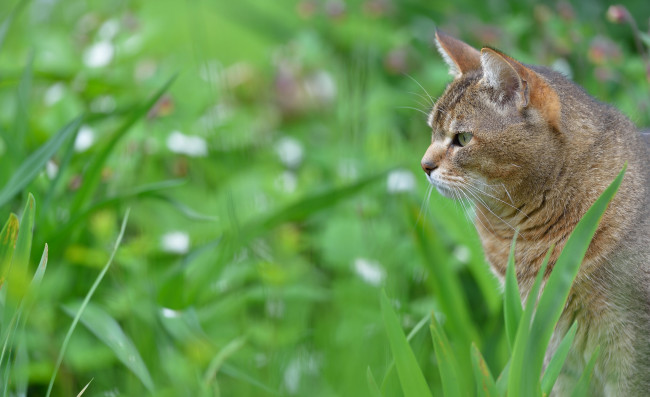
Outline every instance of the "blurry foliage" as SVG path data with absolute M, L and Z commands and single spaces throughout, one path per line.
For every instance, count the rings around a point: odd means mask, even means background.
M 354 1 L 106 1 L 0 1 L 0 217 L 19 211 L 31 191 L 36 199 L 34 250 L 49 244 L 49 268 L 20 338 L 23 350 L 10 352 L 28 375 L 28 394 L 44 395 L 71 317 L 67 315 L 86 293 L 108 259 L 125 209 L 132 208 L 129 223 L 114 262 L 92 299 L 92 316 L 74 331 L 54 385 L 55 395 L 75 395 L 93 379 L 85 394 L 144 394 L 150 385 L 141 374 L 149 372 L 156 395 L 368 395 L 365 373 L 389 374 L 381 388 L 388 396 L 400 392 L 379 307 L 379 289 L 384 286 L 408 331 L 435 310 L 456 348 L 474 340 L 492 371 L 503 367 L 507 352 L 500 291 L 483 258 L 476 234 L 457 205 L 434 194 L 421 211 L 426 185 L 418 162 L 430 139 L 423 114 L 451 79 L 431 42 L 436 26 L 476 46 L 490 44 L 525 62 L 552 65 L 566 73 L 596 97 L 618 107 L 641 126 L 650 124 L 647 69 L 635 37 L 647 48 L 648 10 L 645 0 L 625 3 L 638 28 L 606 14 L 608 3 L 598 2 L 362 0 Z M 434 394 L 442 390 L 431 340 L 425 331 L 412 334 L 410 344 Z M 125 355 L 110 344 L 92 318 L 109 329 L 120 329 L 143 361 L 139 374 L 123 364 Z M 14 382 L 4 390 L 19 390 Z

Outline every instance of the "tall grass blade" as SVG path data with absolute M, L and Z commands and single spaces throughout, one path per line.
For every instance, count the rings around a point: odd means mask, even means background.
M 528 297 L 522 316 L 520 320 L 510 361 L 510 365 L 507 377 L 503 377 L 508 381 L 507 391 L 516 395 L 528 395 L 533 396 L 537 395 L 539 391 L 536 383 L 530 384 L 522 382 L 522 372 L 531 370 L 524 363 L 525 352 L 530 339 L 530 327 L 537 301 L 536 297 L 538 296 L 547 266 L 555 246 L 552 246 L 548 251 L 541 265 Z
M 543 364 L 545 353 L 550 339 L 563 310 L 573 282 L 575 278 L 600 221 L 608 206 L 621 184 L 627 165 L 627 163 L 616 178 L 605 190 L 584 215 L 571 234 L 557 261 L 554 268 L 549 277 L 538 305 L 530 331 L 530 340 L 535 342 L 528 344 L 525 355 L 526 364 L 531 368 L 523 374 L 523 382 L 538 383 Z
M 94 378 L 92 378 L 78 394 L 77 397 L 81 397 L 85 392 L 92 382 Z
M 0 50 L 2 49 L 6 36 L 11 25 L 13 21 L 19 13 L 24 7 L 27 4 L 28 0 L 22 0 L 18 2 L 14 8 L 0 25 Z
M 431 393 L 413 352 L 403 332 L 398 318 L 396 314 L 393 310 L 386 294 L 382 291 L 381 296 L 381 309 L 382 315 L 395 361 L 400 382 L 405 397 L 431 397 Z
M 413 236 L 419 252 L 428 269 L 432 274 L 427 280 L 438 297 L 442 310 L 447 317 L 449 323 L 445 325 L 458 343 L 459 348 L 456 352 L 459 358 L 459 363 L 464 373 L 472 373 L 470 358 L 466 353 L 470 347 L 472 342 L 479 340 L 478 333 L 471 318 L 469 305 L 459 280 L 450 264 L 451 260 L 451 254 L 436 230 L 427 223 L 420 226 L 412 228 Z M 419 211 L 417 207 L 410 205 L 408 215 L 412 224 L 416 224 Z
M 143 384 L 149 391 L 153 391 L 154 387 L 153 381 L 148 370 L 137 349 L 130 338 L 126 335 L 116 320 L 107 313 L 100 307 L 88 302 L 80 319 L 81 322 L 100 340 L 111 349 L 117 358 L 138 377 Z M 81 310 L 82 303 L 78 303 L 64 305 L 65 312 L 72 317 Z
M 20 223 L 12 265 L 15 265 L 26 268 L 30 257 L 33 235 L 33 231 L 35 220 L 35 200 L 33 195 L 29 192 L 27 202 L 23 211 Z
M 414 326 L 407 336 L 407 341 L 410 342 L 418 332 L 426 326 L 430 321 L 430 314 L 427 314 Z M 396 361 L 392 360 L 387 368 L 384 376 L 384 380 L 382 383 L 382 390 L 383 390 L 395 366 L 395 362 Z
M 0 208 L 16 194 L 21 191 L 40 173 L 47 162 L 54 154 L 64 141 L 73 133 L 77 130 L 81 122 L 81 118 L 76 118 L 60 130 L 44 144 L 41 146 L 26 159 L 13 174 L 9 180 L 0 191 Z
M 589 386 L 591 379 L 593 375 L 593 371 L 598 357 L 600 352 L 600 346 L 597 346 L 584 370 L 573 391 L 571 397 L 589 397 Z
M 472 356 L 472 361 L 474 369 L 474 376 L 477 382 L 477 389 L 476 396 L 495 397 L 499 395 L 495 381 L 484 359 L 476 345 L 472 344 L 471 352 Z
M 245 346 L 247 338 L 244 336 L 235 339 L 230 342 L 220 350 L 216 356 L 212 359 L 204 375 L 204 379 L 203 380 L 206 385 L 210 384 L 216 377 L 217 374 L 223 364 L 227 358 L 231 356 L 243 347 Z
M 383 396 L 371 370 L 370 367 L 367 367 L 366 376 L 370 393 L 372 397 L 383 397 Z
M 16 158 L 22 158 L 25 151 L 25 143 L 29 117 L 29 108 L 33 71 L 33 52 L 30 51 L 25 67 L 23 69 L 20 81 L 17 89 L 16 98 L 16 109 L 13 127 L 11 131 L 12 137 L 6 140 L 10 150 L 10 155 Z
M 128 219 L 130 210 L 128 208 L 124 217 L 119 234 L 108 261 L 94 282 L 78 310 L 68 331 L 65 337 L 58 356 L 47 390 L 46 397 L 50 397 L 55 379 L 63 359 L 67 346 L 76 327 L 82 315 L 85 308 L 88 304 L 92 296 L 108 270 L 113 260 L 119 246 L 122 240 Z
M 442 328 L 438 322 L 434 314 L 432 314 L 430 329 L 433 341 L 435 353 L 437 359 L 444 395 L 448 397 L 464 396 L 468 395 L 467 390 L 463 390 L 464 387 L 471 387 L 471 385 L 467 385 L 462 376 L 463 372 L 459 365 L 454 352 L 448 339 Z
M 6 279 L 13 257 L 19 229 L 19 220 L 15 214 L 11 213 L 0 234 L 0 291 L 5 292 L 1 289 Z
M 515 264 L 515 246 L 518 235 L 518 231 L 516 231 L 512 241 L 507 267 L 505 281 L 504 306 L 505 328 L 509 346 L 511 351 L 514 345 L 517 330 L 523 311 L 516 273 Z
M 113 133 L 108 141 L 93 158 L 84 175 L 84 179 L 70 207 L 70 213 L 76 213 L 82 209 L 90 200 L 92 194 L 95 190 L 101 178 L 101 173 L 106 161 L 118 143 L 126 134 L 137 121 L 144 117 L 147 113 L 158 101 L 169 88 L 176 78 L 175 74 L 147 101 L 136 109 Z
M 574 322 L 567 333 L 562 340 L 550 361 L 546 369 L 542 378 L 542 391 L 543 395 L 549 395 L 559 375 L 568 355 L 577 331 L 577 322 Z

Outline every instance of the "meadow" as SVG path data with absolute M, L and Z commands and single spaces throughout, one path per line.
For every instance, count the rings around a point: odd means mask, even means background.
M 5 226 L 0 235 L 0 389 L 3 396 L 28 395 L 141 396 L 300 396 L 423 395 L 422 382 L 430 395 L 474 395 L 474 368 L 488 368 L 495 379 L 514 354 L 516 326 L 504 312 L 533 315 L 504 301 L 502 288 L 488 267 L 466 208 L 431 191 L 420 167 L 420 159 L 431 139 L 425 115 L 451 78 L 432 41 L 437 27 L 477 47 L 487 43 L 523 61 L 551 66 L 569 75 L 594 96 L 619 108 L 640 126 L 650 126 L 650 12 L 645 1 L 630 1 L 613 10 L 604 1 L 544 2 L 505 0 L 426 1 L 422 0 L 143 1 L 3 0 L 0 4 L 0 223 Z M 449 390 L 449 368 L 456 368 L 463 390 Z M 404 373 L 422 374 L 405 387 Z M 588 244 L 590 236 L 586 231 L 575 245 Z M 598 212 L 586 222 L 597 222 Z

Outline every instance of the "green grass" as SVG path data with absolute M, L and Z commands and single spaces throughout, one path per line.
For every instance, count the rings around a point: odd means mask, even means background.
M 434 193 L 421 212 L 427 186 L 418 164 L 430 138 L 423 115 L 409 107 L 426 111 L 430 96 L 438 97 L 451 77 L 431 42 L 436 25 L 476 46 L 487 42 L 525 61 L 549 65 L 561 57 L 570 67 L 575 80 L 600 99 L 616 105 L 640 125 L 650 124 L 644 65 L 628 27 L 606 22 L 604 4 L 575 2 L 572 16 L 564 9 L 506 1 L 404 2 L 348 1 L 340 16 L 333 2 L 281 1 L 115 1 L 59 2 L 0 1 L 0 220 L 8 219 L 0 234 L 0 394 L 55 395 L 155 395 L 318 396 L 403 395 L 495 395 L 522 387 L 521 379 L 532 379 L 535 389 L 548 393 L 567 352 L 562 348 L 542 377 L 539 359 L 562 300 L 540 301 L 537 313 L 521 306 L 509 272 L 504 296 L 485 262 L 476 232 L 457 205 Z M 208 150 L 204 157 L 170 151 L 168 141 L 174 131 L 203 139 Z M 97 43 L 110 43 L 115 52 L 106 65 L 93 67 L 87 61 Z M 644 1 L 627 3 L 642 30 L 649 14 Z M 163 244 L 176 231 L 189 242 L 175 251 Z M 388 189 L 396 170 L 407 174 L 403 190 Z M 546 324 L 538 336 L 520 325 L 528 319 Z M 607 39 L 605 57 L 594 56 L 594 37 Z M 566 293 L 575 261 L 554 289 Z M 75 141 L 90 136 L 95 140 L 83 151 L 76 149 Z M 591 229 L 578 238 L 584 245 Z

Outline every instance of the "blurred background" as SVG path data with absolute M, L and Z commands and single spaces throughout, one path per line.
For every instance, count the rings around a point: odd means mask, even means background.
M 477 236 L 464 207 L 430 192 L 418 164 L 431 138 L 425 115 L 451 78 L 432 42 L 436 26 L 476 47 L 491 45 L 524 62 L 550 66 L 565 73 L 599 99 L 614 105 L 641 126 L 650 126 L 648 50 L 650 9 L 646 0 L 633 1 L 614 7 L 605 1 L 435 0 L 266 0 L 210 1 L 3 0 L 0 4 L 0 188 L 5 187 L 31 154 L 54 138 L 62 137 L 53 157 L 0 206 L 0 219 L 21 212 L 30 191 L 37 199 L 31 270 L 35 269 L 45 243 L 49 245 L 49 263 L 34 305 L 19 336 L 27 351 L 18 361 L 11 347 L 0 363 L 5 395 L 19 395 L 17 379 L 27 379 L 27 395 L 44 395 L 75 311 L 108 260 L 127 208 L 131 209 L 123 241 L 110 268 L 73 333 L 54 384 L 53 395 L 76 395 L 91 381 L 84 395 L 358 396 L 368 395 L 367 370 L 381 383 L 385 395 L 399 395 L 398 381 L 378 305 L 382 288 L 392 300 L 432 389 L 441 391 L 427 323 L 433 309 L 460 352 L 474 340 L 494 372 L 503 367 L 506 355 L 500 287 L 484 262 Z

